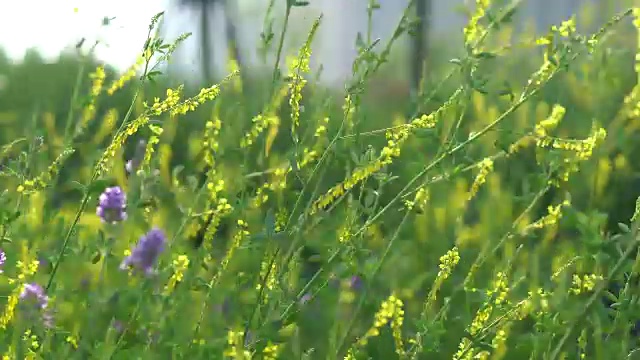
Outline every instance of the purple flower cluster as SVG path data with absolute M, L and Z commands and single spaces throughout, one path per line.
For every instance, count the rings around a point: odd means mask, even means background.
M 163 231 L 157 228 L 154 228 L 141 237 L 136 245 L 131 251 L 131 255 L 125 258 L 121 264 L 120 268 L 124 270 L 129 268 L 133 268 L 146 274 L 149 275 L 153 273 L 153 267 L 163 249 L 164 250 L 166 242 L 166 237 Z
M 127 218 L 126 207 L 126 195 L 119 186 L 105 188 L 107 189 L 99 196 L 99 203 L 96 212 L 103 222 L 109 223 L 113 224 L 124 220 Z
M 19 297 L 21 303 L 24 307 L 28 314 L 34 311 L 42 312 L 42 316 L 45 326 L 49 327 L 53 327 L 53 319 L 48 309 L 49 297 L 45 294 L 44 290 L 40 285 L 33 283 L 24 284 L 24 287 Z
M 1 267 L 5 264 L 6 260 L 6 255 L 4 251 L 0 249 L 0 273 L 3 273 L 3 269 Z
M 33 283 L 28 283 L 30 284 L 25 284 L 23 290 L 20 295 L 20 301 L 31 301 L 35 303 L 39 308 L 44 309 L 48 306 L 48 296 L 44 293 L 44 289 L 40 285 Z
M 131 254 L 122 261 L 120 268 L 124 270 L 131 268 L 149 275 L 154 272 L 153 267 L 162 251 L 164 251 L 166 241 L 166 237 L 163 231 L 157 228 L 154 228 L 141 237 L 135 247 L 131 250 Z M 97 209 L 97 214 L 103 222 L 112 224 L 123 221 L 127 219 L 126 206 L 126 195 L 119 186 L 107 187 L 104 192 L 100 195 L 99 202 Z M 135 169 L 135 160 L 131 160 L 134 162 L 127 164 L 131 169 Z

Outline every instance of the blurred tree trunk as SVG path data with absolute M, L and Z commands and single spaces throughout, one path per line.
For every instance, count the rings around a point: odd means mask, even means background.
M 237 32 L 237 28 L 235 22 L 237 15 L 237 8 L 236 4 L 237 0 L 223 0 L 225 24 L 225 32 L 228 49 L 232 58 L 237 62 L 240 72 L 239 76 L 244 80 L 244 62 L 239 48 L 239 44 Z M 242 81 L 245 87 L 246 85 L 246 81 Z
M 209 14 L 210 10 L 214 8 L 216 0 L 210 1 L 203 0 L 199 2 L 200 4 L 199 24 L 201 59 L 201 65 L 202 75 L 205 82 L 208 86 L 213 80 L 212 65 L 212 51 L 213 47 L 211 41 L 209 22 L 210 21 Z
M 417 0 L 415 8 L 416 14 L 418 21 L 413 38 L 411 62 L 411 78 L 412 92 L 417 96 L 420 92 L 420 86 L 425 72 L 427 57 L 427 53 L 429 46 L 429 37 L 430 19 L 432 7 L 432 0 Z
M 237 0 L 178 0 L 179 6 L 189 8 L 197 13 L 198 21 L 198 31 L 200 34 L 200 41 L 199 48 L 201 52 L 201 61 L 200 66 L 202 78 L 207 85 L 217 80 L 213 69 L 215 69 L 213 57 L 213 52 L 215 48 L 212 33 L 212 24 L 214 11 L 222 10 L 222 20 L 226 23 L 224 28 L 226 45 L 231 56 L 237 61 L 238 67 L 242 70 L 244 67 L 244 62 L 240 52 L 236 26 L 237 10 Z

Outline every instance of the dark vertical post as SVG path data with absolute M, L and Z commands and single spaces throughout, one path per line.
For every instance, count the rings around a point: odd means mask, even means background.
M 413 53 L 411 57 L 411 79 L 412 91 L 416 96 L 420 91 L 420 85 L 424 75 L 424 71 L 426 67 L 426 60 L 429 41 L 428 36 L 429 24 L 432 0 L 417 0 L 415 7 L 416 15 L 419 20 L 414 34 L 412 47 Z
M 200 48 L 202 52 L 201 57 L 201 68 L 204 81 L 208 86 L 213 81 L 212 66 L 212 48 L 209 23 L 210 20 L 209 15 L 210 10 L 212 9 L 215 1 L 201 0 L 200 3 L 200 22 L 199 26 L 200 38 Z
M 243 71 L 244 69 L 244 64 L 239 46 L 237 30 L 235 22 L 237 13 L 236 0 L 223 0 L 223 10 L 225 21 L 225 33 L 227 45 L 232 57 L 237 63 L 240 70 L 240 75 L 242 79 L 245 75 Z M 246 85 L 244 81 L 242 85 Z

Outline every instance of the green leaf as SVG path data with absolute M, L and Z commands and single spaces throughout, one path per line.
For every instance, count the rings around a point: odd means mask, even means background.
M 618 223 L 618 226 L 622 232 L 627 233 L 629 233 L 631 231 L 630 227 L 626 224 L 622 223 Z
M 101 259 L 102 258 L 102 254 L 98 251 L 97 251 L 92 258 L 91 261 L 92 264 L 97 264 Z
M 146 76 L 148 80 L 152 81 L 156 80 L 154 78 L 160 75 L 162 75 L 162 72 L 155 70 L 150 72 L 146 75 Z
M 14 212 L 6 218 L 6 222 L 5 225 L 9 225 L 10 224 L 16 220 L 21 216 L 21 212 L 22 211 L 18 210 Z
M 498 57 L 499 55 L 495 53 L 491 52 L 480 52 L 478 53 L 474 53 L 474 55 L 472 55 L 476 58 L 483 59 L 492 59 Z
M 192 285 L 192 290 L 197 291 L 202 291 L 206 290 L 210 288 L 210 286 L 209 282 L 201 278 L 196 278 L 194 283 Z
M 366 193 L 368 194 L 365 196 L 364 203 L 365 208 L 367 208 L 368 209 L 372 207 L 375 201 L 378 196 L 378 193 L 374 190 L 372 190 Z
M 502 16 L 499 20 L 501 24 L 502 23 L 508 23 L 512 22 L 513 18 L 513 17 L 516 13 L 517 7 L 514 6 L 514 7 L 509 8 Z

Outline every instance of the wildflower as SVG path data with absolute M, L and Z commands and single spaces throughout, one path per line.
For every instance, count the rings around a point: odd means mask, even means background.
M 302 305 L 306 304 L 310 301 L 312 300 L 312 295 L 309 293 L 305 293 L 299 300 L 299 304 Z
M 126 209 L 126 195 L 119 186 L 114 187 L 109 187 L 99 196 L 99 204 L 96 212 L 103 222 L 115 224 L 117 222 L 123 221 L 127 218 Z
M 3 266 L 6 261 L 6 256 L 4 251 L 0 249 L 0 266 L 1 268 Z M 3 270 L 0 268 L 0 273 L 3 273 Z
M 65 338 L 65 341 L 71 345 L 75 349 L 79 348 L 78 347 L 78 341 L 77 337 L 73 335 L 70 335 Z
M 27 316 L 33 316 L 33 311 L 42 312 L 42 319 L 45 326 L 49 327 L 53 327 L 53 317 L 47 308 L 49 304 L 49 297 L 45 294 L 44 290 L 40 285 L 33 283 L 26 283 L 24 286 L 22 291 L 19 296 L 19 300 L 22 304 L 26 312 Z
M 171 293 L 179 283 L 183 280 L 184 274 L 188 268 L 190 262 L 187 255 L 179 255 L 173 262 L 174 272 L 165 288 L 165 292 L 167 295 Z
M 404 318 L 403 301 L 396 297 L 395 294 L 391 294 L 380 306 L 374 317 L 374 324 L 369 329 L 354 345 L 355 348 L 361 348 L 367 345 L 370 339 L 379 336 L 381 328 L 387 325 L 391 326 L 395 341 L 398 342 L 398 334 Z M 357 350 L 353 348 L 349 350 Z
M 60 153 L 51 165 L 44 171 L 34 178 L 25 180 L 22 184 L 18 185 L 16 190 L 20 193 L 24 193 L 26 194 L 31 193 L 45 189 L 48 185 L 55 177 L 59 172 L 60 166 L 64 161 L 68 157 L 76 151 L 71 148 L 67 148 Z
M 356 291 L 361 289 L 363 285 L 363 281 L 362 280 L 359 276 L 356 275 L 352 276 L 349 282 L 349 288 Z
M 116 333 L 120 333 L 124 331 L 125 327 L 124 323 L 122 321 L 115 319 L 112 322 L 111 327 Z
M 120 267 L 122 270 L 132 267 L 142 271 L 149 275 L 153 272 L 152 268 L 159 255 L 164 249 L 166 241 L 166 237 L 163 231 L 157 228 L 156 227 L 140 238 L 135 248 L 131 252 L 131 254 L 124 259 Z
M 40 285 L 33 283 L 28 283 L 30 284 L 25 284 L 23 289 L 19 297 L 20 301 L 35 301 L 39 308 L 44 309 L 48 306 L 48 297 L 44 293 L 44 289 Z

